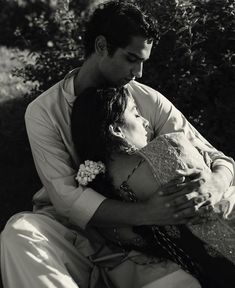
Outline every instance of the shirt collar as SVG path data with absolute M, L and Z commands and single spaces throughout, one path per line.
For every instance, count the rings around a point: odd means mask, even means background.
M 62 90 L 65 97 L 69 105 L 72 106 L 76 98 L 74 86 L 74 78 L 77 74 L 80 68 L 80 67 L 74 69 L 67 74 L 62 81 Z

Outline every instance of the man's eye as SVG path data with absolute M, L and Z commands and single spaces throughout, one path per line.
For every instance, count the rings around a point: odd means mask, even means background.
M 131 58 L 129 57 L 127 58 L 128 62 L 133 63 L 137 62 L 137 59 L 135 58 Z

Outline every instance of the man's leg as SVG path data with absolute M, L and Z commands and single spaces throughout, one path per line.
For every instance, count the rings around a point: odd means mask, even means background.
M 9 220 L 1 236 L 1 265 L 3 285 L 7 288 L 16 288 L 20 287 L 29 288 L 41 288 L 45 287 L 56 288 L 78 288 L 88 287 L 90 281 L 90 277 L 93 266 L 91 262 L 85 256 L 86 253 L 87 239 L 79 235 L 74 231 L 69 229 L 58 222 L 47 216 L 38 214 L 28 213 L 22 213 L 14 216 Z M 78 241 L 79 245 L 85 247 L 82 251 L 76 247 Z
M 1 265 L 4 288 L 16 288 L 20 287 L 29 288 L 60 288 L 107 287 L 101 283 L 98 284 L 99 270 L 103 270 L 102 276 L 112 283 L 109 287 L 124 287 L 128 288 L 133 287 L 137 288 L 144 287 L 158 287 L 159 281 L 166 284 L 168 277 L 180 268 L 175 264 L 170 262 L 145 265 L 138 264 L 138 256 L 134 258 L 135 252 L 130 252 L 128 259 L 118 265 L 114 265 L 113 269 L 100 268 L 94 269 L 93 264 L 85 257 L 94 253 L 94 252 L 87 239 L 52 219 L 47 216 L 29 213 L 22 213 L 12 217 L 7 224 L 2 234 L 1 249 Z M 171 288 L 175 287 L 188 288 L 188 282 L 186 286 L 185 279 L 178 281 L 178 277 L 173 277 L 174 279 L 172 286 L 164 286 Z M 191 284 L 195 284 L 197 288 L 201 285 L 192 277 L 188 275 Z M 113 254 L 112 251 L 108 251 L 108 259 Z M 134 262 L 130 259 L 137 258 Z M 140 260 L 144 257 L 140 255 Z

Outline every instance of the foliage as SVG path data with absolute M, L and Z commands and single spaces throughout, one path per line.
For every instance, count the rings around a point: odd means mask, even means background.
M 160 41 L 153 50 L 151 58 L 145 66 L 142 82 L 146 83 L 160 91 L 169 98 L 214 145 L 229 154 L 235 156 L 233 149 L 235 142 L 235 137 L 232 137 L 234 122 L 231 110 L 235 108 L 234 88 L 235 82 L 235 53 L 234 48 L 235 34 L 235 0 L 167 0 L 149 1 L 134 0 L 130 2 L 136 3 L 144 9 L 151 12 L 154 18 L 158 20 L 161 36 Z M 36 65 L 26 65 L 21 74 L 26 80 L 39 80 L 39 90 L 44 90 L 63 77 L 65 73 L 81 63 L 83 56 L 82 38 L 85 14 L 82 10 L 84 3 L 80 2 L 80 7 L 77 1 L 68 1 L 59 5 L 55 11 L 53 20 L 57 27 L 55 34 L 51 35 L 50 44 L 39 55 L 36 60 Z
M 83 48 L 82 39 L 84 16 L 83 18 L 82 10 L 79 10 L 79 5 L 76 6 L 76 10 L 70 9 L 68 0 L 67 2 L 61 1 L 64 3 L 59 3 L 53 14 L 53 23 L 56 25 L 57 29 L 51 34 L 46 46 L 37 53 L 33 50 L 31 54 L 35 57 L 35 65 L 29 64 L 24 66 L 26 67 L 18 71 L 17 75 L 22 77 L 26 81 L 30 80 L 39 82 L 38 90 L 36 90 L 37 95 L 40 91 L 44 91 L 58 81 L 62 79 L 67 72 L 80 64 L 83 58 Z M 38 23 L 39 26 L 44 26 L 47 34 L 48 32 L 47 25 L 49 25 L 44 19 L 40 19 Z M 84 7 L 84 4 L 80 6 Z
M 161 92 L 171 100 L 215 146 L 229 154 L 235 156 L 234 148 L 235 137 L 232 137 L 234 121 L 232 115 L 232 110 L 235 106 L 235 100 L 233 96 L 235 81 L 235 53 L 234 48 L 235 34 L 235 5 L 234 0 L 192 0 L 188 1 L 180 0 L 166 0 L 150 1 L 132 0 L 151 14 L 158 21 L 161 35 L 160 41 L 153 51 L 151 58 L 145 66 L 143 81 Z M 63 77 L 67 71 L 79 65 L 83 59 L 82 44 L 82 39 L 85 15 L 83 11 L 84 3 L 75 1 L 67 1 L 56 10 L 53 20 L 57 27 L 55 34 L 51 35 L 49 45 L 41 51 L 36 61 L 36 66 L 26 65 L 21 74 L 26 80 L 38 80 L 40 90 L 44 90 Z M 230 142 L 226 141 L 229 137 Z
M 15 49 L 8 49 L 5 47 L 0 47 L 0 103 L 7 100 L 22 96 L 29 92 L 37 84 L 30 81 L 26 82 L 28 83 L 23 83 L 21 78 L 13 76 L 13 71 L 15 67 L 21 67 L 22 69 L 23 62 L 28 63 L 31 61 L 32 65 L 34 63 L 32 57 L 31 59 L 27 56 L 28 52 L 26 51 L 23 52 Z M 27 57 L 27 60 L 24 59 Z
M 31 97 L 22 97 L 27 93 L 36 85 L 32 82 L 22 83 L 22 79 L 16 77 L 12 75 L 11 70 L 15 67 L 21 65 L 20 56 L 24 59 L 27 57 L 27 51 L 23 52 L 13 49 L 6 49 L 6 47 L 0 47 L 0 161 L 0 169 L 1 173 L 0 180 L 1 194 L 0 209 L 1 213 L 0 224 L 0 232 L 10 215 L 23 210 L 31 209 L 31 202 L 32 194 L 40 187 L 40 182 L 36 174 L 30 149 L 26 134 L 24 122 L 24 115 L 26 107 L 31 100 Z M 27 62 L 34 63 L 32 58 L 27 58 Z
M 235 80 L 235 4 L 234 0 L 214 0 L 206 1 L 200 0 L 182 1 L 161 0 L 157 1 L 136 1 L 147 10 L 152 12 L 153 16 L 158 20 L 161 31 L 161 39 L 158 45 L 152 54 L 151 59 L 145 68 L 143 81 L 160 91 L 170 99 L 193 123 L 202 133 L 208 139 L 217 147 L 234 157 L 235 153 L 234 148 L 235 144 L 234 129 L 235 121 L 233 115 L 233 111 L 235 107 L 235 100 L 234 96 Z
M 0 52 L 2 57 L 0 63 L 1 67 L 0 82 L 2 84 L 0 92 L 1 99 L 0 112 L 0 165 L 1 175 L 0 179 L 1 191 L 1 200 L 0 204 L 1 212 L 0 230 L 11 215 L 18 211 L 31 209 L 31 201 L 32 195 L 40 188 L 40 183 L 33 162 L 24 122 L 24 115 L 26 108 L 30 101 L 42 91 L 46 89 L 57 81 L 61 79 L 65 73 L 73 67 L 77 66 L 82 54 L 81 51 L 82 47 L 81 40 L 77 31 L 82 18 L 75 19 L 75 12 L 68 10 L 68 2 L 62 1 L 53 12 L 53 17 L 49 18 L 39 18 L 36 26 L 32 25 L 35 29 L 28 30 L 22 25 L 22 30 L 18 31 L 21 38 L 25 39 L 26 46 L 29 50 L 19 53 L 19 51 L 1 48 Z M 9 69 L 21 65 L 14 73 L 9 73 Z M 51 34 L 52 23 L 57 27 Z M 49 1 L 39 0 L 43 5 Z M 45 40 L 40 41 L 39 37 Z M 13 0 L 9 3 L 17 2 Z M 32 4 L 36 3 L 32 0 Z M 21 49 L 23 45 L 19 45 Z
M 53 11 L 56 6 L 55 0 L 46 1 L 42 0 L 38 1 L 32 0 L 0 0 L 0 33 L 1 37 L 0 40 L 0 44 L 10 47 L 17 47 L 23 49 L 27 49 L 30 47 L 31 50 L 39 50 L 46 47 L 47 43 L 50 39 L 49 40 L 50 36 L 57 28 L 53 21 Z M 41 25 L 43 21 L 48 25 Z

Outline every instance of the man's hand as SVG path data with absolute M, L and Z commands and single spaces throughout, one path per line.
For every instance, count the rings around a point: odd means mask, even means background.
M 148 215 L 148 221 L 152 218 L 152 224 L 160 225 L 177 224 L 185 224 L 192 221 L 194 219 L 198 218 L 212 210 L 211 203 L 210 199 L 211 195 L 210 193 L 200 193 L 200 189 L 205 182 L 205 178 L 201 177 L 200 171 L 196 170 L 190 170 L 190 173 L 182 175 L 181 173 L 179 178 L 174 180 L 163 186 L 146 202 L 146 212 Z M 150 224 L 149 222 L 145 224 Z
M 219 199 L 229 186 L 232 179 L 232 175 L 229 169 L 224 166 L 217 166 L 211 174 L 204 174 L 200 171 L 191 169 L 188 173 L 179 172 L 179 178 L 174 180 L 160 188 L 147 202 L 128 203 L 110 199 L 103 201 L 91 219 L 90 224 L 96 226 L 104 226 L 108 227 L 119 226 L 155 225 L 185 224 L 190 223 L 203 222 L 205 217 L 212 209 L 211 202 L 215 203 Z
M 158 220 L 155 224 L 159 225 L 174 224 L 182 224 L 203 222 L 206 217 L 213 209 L 213 205 L 219 201 L 220 201 L 232 180 L 232 175 L 226 166 L 216 166 L 213 171 L 205 170 L 189 169 L 187 172 L 179 171 L 179 178 L 172 181 L 165 185 L 158 191 L 158 195 L 154 195 L 148 202 L 149 207 L 149 212 L 151 212 L 152 205 L 155 205 L 155 209 L 158 209 L 156 215 Z
M 182 189 L 186 194 L 192 187 L 194 190 L 190 192 L 197 192 L 199 197 L 210 199 L 212 205 L 213 205 L 220 201 L 226 191 L 230 185 L 232 180 L 232 174 L 228 168 L 224 166 L 215 166 L 212 171 L 208 170 L 204 170 L 192 173 L 193 174 L 183 172 L 179 172 L 180 177 L 186 177 L 187 181 L 178 185 L 178 188 Z M 199 184 L 198 187 L 195 187 L 188 185 L 192 179 Z

